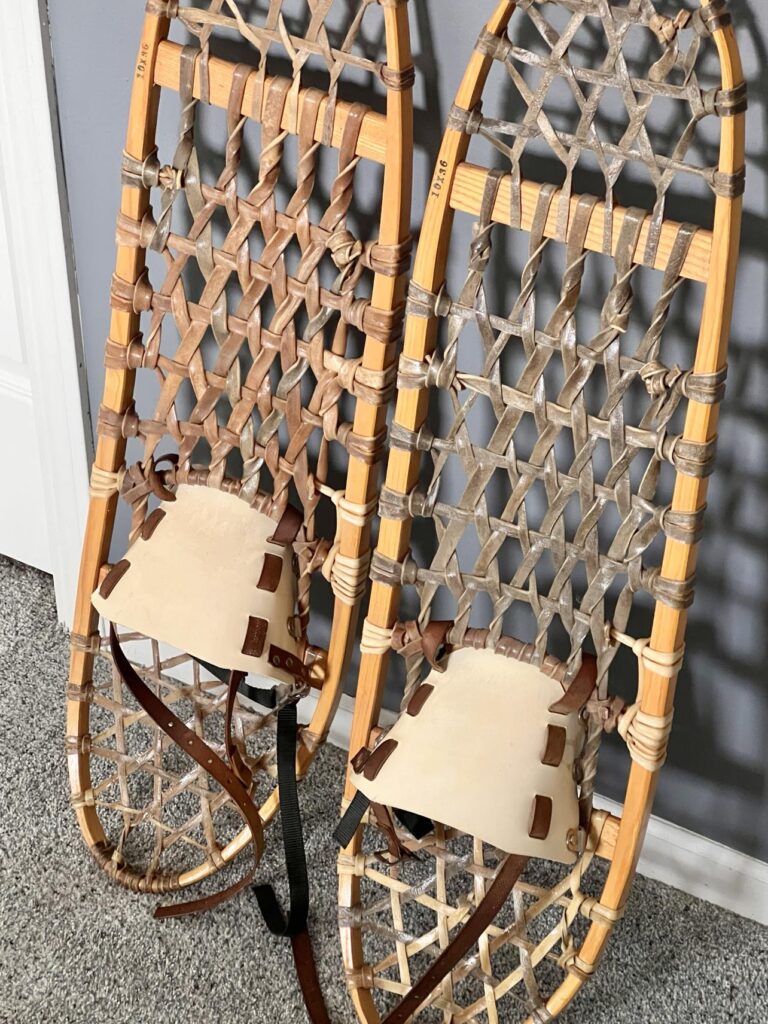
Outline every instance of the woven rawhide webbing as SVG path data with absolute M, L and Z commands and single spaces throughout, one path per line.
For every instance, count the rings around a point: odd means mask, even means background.
M 218 754 L 235 755 L 221 747 L 225 723 L 251 780 L 250 793 L 265 823 L 278 809 L 276 735 L 280 712 L 310 686 L 328 687 L 311 722 L 299 731 L 298 771 L 302 775 L 325 736 L 334 712 L 358 606 L 368 585 L 369 537 L 405 306 L 405 274 L 410 262 L 411 61 L 406 7 L 402 0 L 270 0 L 262 4 L 217 0 L 148 0 L 134 78 L 130 119 L 121 170 L 122 200 L 116 226 L 118 256 L 110 293 L 112 320 L 104 357 L 106 372 L 73 646 L 69 740 L 75 803 L 86 840 L 115 880 L 141 891 L 185 887 L 222 868 L 249 844 L 229 797 L 180 753 L 102 664 L 93 654 L 111 655 L 109 644 L 100 644 L 90 596 L 103 581 L 111 548 L 125 552 L 125 537 L 111 537 L 118 497 L 130 510 L 127 543 L 145 544 L 183 484 L 218 490 L 289 526 L 283 546 L 298 578 L 296 605 L 286 624 L 305 664 L 290 670 L 283 645 L 262 651 L 270 665 L 297 678 L 267 691 L 244 687 L 227 712 L 220 666 L 166 648 L 169 638 L 121 627 L 118 636 L 132 665 L 180 720 Z M 328 650 L 312 645 L 308 636 L 311 586 L 334 616 Z M 271 594 L 290 584 L 273 549 L 251 585 Z M 240 653 L 260 658 L 268 620 L 253 615 Z M 177 118 L 177 135 L 167 150 L 156 130 L 159 111 Z M 211 555 L 209 571 L 236 590 L 238 565 L 217 565 Z M 378 185 L 377 202 L 365 181 L 365 215 L 354 208 L 363 175 Z M 231 533 L 232 523 L 222 512 L 218 538 Z M 163 525 L 151 543 L 163 544 Z
M 698 535 L 700 512 L 682 513 L 658 501 L 661 469 L 668 462 L 682 476 L 705 477 L 713 470 L 716 441 L 690 442 L 672 428 L 687 403 L 718 404 L 724 395 L 725 368 L 705 374 L 664 362 L 664 334 L 698 229 L 664 219 L 667 195 L 674 179 L 688 174 L 704 178 L 722 196 L 739 190 L 721 180 L 718 169 L 685 162 L 704 114 L 732 115 L 745 109 L 745 90 L 703 92 L 696 71 L 709 26 L 705 12 L 664 19 L 649 0 L 621 6 L 586 0 L 518 3 L 541 44 L 533 51 L 515 42 L 526 34 L 513 17 L 511 35 L 482 31 L 476 49 L 505 68 L 528 110 L 518 122 L 501 121 L 453 106 L 447 127 L 480 134 L 509 159 L 510 171 L 488 173 L 470 248 L 466 280 L 453 299 L 444 287 L 434 294 L 413 281 L 408 297 L 408 316 L 446 321 L 437 349 L 420 361 L 403 355 L 397 379 L 398 389 L 441 389 L 449 394 L 455 416 L 451 427 L 438 436 L 425 424 L 415 431 L 394 421 L 391 446 L 407 452 L 429 452 L 431 471 L 413 492 L 399 497 L 384 489 L 380 512 L 393 518 L 430 517 L 440 523 L 438 550 L 430 565 L 419 567 L 407 556 L 401 565 L 376 553 L 372 578 L 393 584 L 415 584 L 421 592 L 421 616 L 425 621 L 441 584 L 456 600 L 455 638 L 460 641 L 480 592 L 492 599 L 491 631 L 498 639 L 506 611 L 519 600 L 529 603 L 537 620 L 536 646 L 543 656 L 555 618 L 568 632 L 574 664 L 587 637 L 596 645 L 603 680 L 616 649 L 604 640 L 607 619 L 625 627 L 635 593 L 645 590 L 657 600 L 682 609 L 692 601 L 692 581 L 665 580 L 659 565 L 645 565 L 644 556 L 660 533 L 676 539 Z M 530 218 L 528 254 L 515 300 L 503 314 L 489 309 L 484 280 L 499 223 L 523 226 L 523 156 L 532 141 L 544 141 L 566 171 L 561 187 L 539 186 Z M 616 268 L 613 284 L 604 296 L 598 330 L 587 334 L 577 326 L 580 296 L 589 286 L 589 253 L 593 248 L 613 256 Z M 546 321 L 536 314 L 537 281 L 553 238 L 566 245 L 560 299 Z M 654 151 L 645 123 L 656 96 L 691 111 L 680 139 Z M 615 185 L 632 162 L 647 168 L 657 194 L 653 209 L 616 209 Z M 565 78 L 579 105 L 578 131 L 572 135 L 555 128 L 545 102 L 554 79 Z M 598 131 L 599 102 L 610 88 L 619 92 L 627 104 L 629 121 L 619 144 L 610 144 Z M 644 79 L 630 73 L 623 48 L 628 31 L 639 26 L 658 39 L 657 54 Z M 656 265 L 663 236 L 665 265 L 650 314 L 637 316 L 633 283 L 640 264 Z M 609 53 L 598 69 L 574 62 L 570 47 L 582 26 L 603 30 Z M 587 153 L 595 155 L 606 184 L 603 197 L 574 195 L 573 175 Z M 492 408 L 496 424 L 487 444 L 479 444 L 468 425 L 474 405 Z M 480 371 L 461 370 L 462 333 L 466 330 L 484 346 Z M 510 456 L 517 428 L 532 417 L 539 436 L 528 457 Z M 442 480 L 458 461 L 468 481 L 460 500 L 440 500 Z M 521 376 L 509 382 L 502 372 L 505 349 L 521 343 L 528 359 Z M 496 559 L 509 540 L 519 543 L 523 559 L 511 579 L 505 580 Z M 506 473 L 509 496 L 496 515 L 489 511 L 485 492 Z M 543 485 L 549 510 L 535 527 L 526 513 L 527 500 Z M 473 567 L 460 564 L 459 549 L 467 532 L 475 532 L 481 546 Z M 574 500 L 581 507 L 582 524 L 570 535 L 565 526 L 565 510 Z M 536 571 L 546 558 L 553 564 L 551 588 L 543 592 Z M 603 516 L 619 521 L 611 543 L 600 545 Z M 567 437 L 576 455 L 566 467 L 556 455 Z M 570 12 L 556 31 L 545 14 L 558 7 Z M 561 367 L 561 384 L 554 392 L 548 383 L 555 363 Z M 539 85 L 532 91 L 522 69 L 539 71 Z M 578 598 L 573 577 L 585 572 L 586 586 Z M 605 598 L 618 582 L 622 585 L 609 611 Z M 602 223 L 602 245 L 593 238 L 597 220 Z M 585 398 L 600 383 L 600 403 Z M 689 26 L 698 28 L 682 46 L 681 36 Z M 607 471 L 597 469 L 604 456 L 608 458 Z
M 691 443 L 670 431 L 670 422 L 687 392 L 710 403 L 721 394 L 723 374 L 690 376 L 661 363 L 661 335 L 682 280 L 680 271 L 694 231 L 680 226 L 650 319 L 633 352 L 620 351 L 632 317 L 634 257 L 645 211 L 629 210 L 624 218 L 616 252 L 617 276 L 604 301 L 597 335 L 577 337 L 574 321 L 587 263 L 584 239 L 597 199 L 580 198 L 568 231 L 561 298 L 547 323 L 537 328 L 534 317 L 536 282 L 547 240 L 543 231 L 555 197 L 555 188 L 542 188 L 533 221 L 521 293 L 509 314 L 498 317 L 486 309 L 482 277 L 492 253 L 493 210 L 501 178 L 489 175 L 480 219 L 475 228 L 466 281 L 455 301 L 443 297 L 433 305 L 446 324 L 442 346 L 421 363 L 403 358 L 398 378 L 400 389 L 429 386 L 449 392 L 456 420 L 443 437 L 422 428 L 417 433 L 394 426 L 392 444 L 406 451 L 429 452 L 432 469 L 427 483 L 406 498 L 411 514 L 432 516 L 441 523 L 437 553 L 429 566 L 391 564 L 380 552 L 374 557 L 373 577 L 390 583 L 417 583 L 422 593 L 422 616 L 426 619 L 439 585 L 446 585 L 456 601 L 456 640 L 462 639 L 478 592 L 487 592 L 493 601 L 492 630 L 500 638 L 505 613 L 515 601 L 527 601 L 537 618 L 536 646 L 545 653 L 552 619 L 558 617 L 569 633 L 574 660 L 590 634 L 601 658 L 601 678 L 616 651 L 604 643 L 607 594 L 616 581 L 624 581 L 610 617 L 624 628 L 635 592 L 646 590 L 659 600 L 683 607 L 691 602 L 690 585 L 664 579 L 657 566 L 643 564 L 643 556 L 667 522 L 668 507 L 655 502 L 662 463 L 670 462 L 680 474 L 696 477 L 711 473 L 715 443 Z M 462 372 L 459 359 L 461 334 L 467 325 L 477 325 L 485 348 L 482 373 Z M 493 409 L 497 424 L 487 445 L 478 444 L 466 423 L 472 408 L 483 397 Z M 503 349 L 522 340 L 528 360 L 521 377 L 511 386 L 500 377 Z M 515 432 L 526 415 L 532 416 L 540 434 L 528 458 L 509 458 Z M 459 459 L 469 482 L 459 502 L 439 500 L 442 478 Z M 513 578 L 504 581 L 496 559 L 506 540 L 518 541 L 523 558 Z M 488 512 L 486 490 L 499 469 L 507 474 L 509 495 L 496 514 Z M 458 550 L 467 529 L 476 530 L 481 547 L 474 566 L 459 567 Z M 526 498 L 543 483 L 549 509 L 535 527 L 526 515 Z M 603 514 L 617 511 L 621 524 L 612 542 L 601 550 L 598 525 Z M 625 400 L 631 388 L 636 408 L 643 395 L 633 385 L 640 381 L 647 404 L 635 427 L 626 422 Z M 586 405 L 585 390 L 598 374 L 605 383 L 604 399 L 592 412 Z M 572 536 L 566 534 L 564 512 L 575 497 L 585 518 Z M 542 592 L 536 565 L 546 556 L 553 560 L 554 578 L 549 592 Z M 552 361 L 561 361 L 563 383 L 556 394 L 548 393 L 544 379 Z M 561 435 L 571 437 L 575 456 L 568 466 L 557 465 L 556 452 Z M 586 569 L 587 589 L 577 598 L 573 575 Z M 607 446 L 611 457 L 607 472 L 597 473 L 594 465 Z M 416 288 L 418 307 L 409 306 L 410 315 L 421 316 L 424 297 Z M 631 479 L 639 464 L 644 468 L 638 484 Z
M 432 764 L 460 765 L 461 783 L 491 821 L 499 796 L 526 784 L 518 774 L 486 779 L 468 751 L 483 723 L 434 719 L 434 734 L 408 749 L 412 719 L 426 714 L 457 650 L 472 646 L 527 662 L 563 685 L 563 697 L 548 708 L 582 715 L 586 738 L 573 772 L 580 827 L 572 832 L 575 867 L 532 862 L 492 926 L 449 974 L 440 977 L 422 1010 L 424 1020 L 536 1022 L 554 1020 L 596 969 L 611 931 L 622 915 L 652 799 L 654 775 L 668 758 L 676 681 L 683 661 L 685 617 L 694 595 L 695 547 L 703 534 L 708 479 L 714 468 L 718 406 L 723 398 L 743 173 L 745 92 L 727 6 L 720 0 L 690 11 L 658 0 L 501 0 L 481 33 L 449 116 L 429 195 L 408 296 L 404 350 L 399 362 L 387 477 L 378 502 L 382 523 L 371 566 L 372 596 L 363 634 L 352 748 L 346 840 L 363 792 L 374 803 L 340 858 L 340 921 L 348 978 L 362 1020 L 375 1024 L 449 948 L 495 877 L 500 851 L 455 827 L 465 818 L 412 825 L 413 815 L 430 815 L 425 801 L 406 804 L 416 763 L 433 785 Z M 622 821 L 593 808 L 598 759 L 604 734 L 612 733 L 630 778 Z M 390 651 L 403 656 L 407 672 L 400 717 L 392 733 L 377 721 Z M 623 645 L 637 658 L 619 696 L 609 690 L 611 666 Z M 402 805 L 383 809 L 359 779 L 365 777 L 402 794 Z M 537 796 L 529 829 L 509 855 L 524 852 L 545 801 Z M 600 893 L 592 859 L 614 859 Z M 476 679 L 479 707 L 488 679 Z M 530 711 L 530 736 L 541 725 Z
M 545 16 L 555 5 L 548 0 L 518 3 L 530 18 L 536 35 L 545 40 L 545 51 L 528 49 L 508 37 L 482 31 L 477 50 L 504 64 L 528 109 L 520 123 L 481 116 L 481 111 L 454 110 L 449 126 L 484 134 L 519 170 L 521 157 L 529 141 L 540 138 L 565 166 L 566 176 L 561 196 L 558 226 L 563 239 L 574 170 L 587 152 L 593 155 L 605 179 L 605 203 L 612 208 L 614 187 L 627 162 L 643 163 L 656 190 L 654 222 L 645 247 L 649 257 L 654 252 L 665 207 L 665 196 L 676 175 L 702 177 L 718 195 L 735 196 L 744 191 L 744 173 L 722 174 L 717 167 L 702 167 L 688 158 L 699 122 L 708 115 L 733 116 L 746 110 L 746 87 L 702 89 L 697 73 L 702 45 L 707 35 L 731 22 L 724 3 L 710 4 L 698 11 L 680 10 L 673 18 L 661 14 L 653 0 L 638 0 L 623 6 L 591 0 L 569 0 L 556 5 L 572 13 L 563 30 L 556 30 Z M 660 152 L 652 146 L 646 123 L 655 98 L 688 105 L 688 120 L 675 144 Z M 569 80 L 580 109 L 577 131 L 569 132 L 557 129 L 545 110 L 545 100 L 554 78 Z M 606 90 L 617 89 L 625 103 L 629 121 L 618 143 L 600 136 L 593 123 Z M 597 22 L 602 30 L 609 51 L 601 66 L 583 67 L 570 60 L 570 46 L 582 27 Z M 658 37 L 660 51 L 643 76 L 633 74 L 628 65 L 626 39 L 633 29 L 645 29 Z M 534 89 L 524 75 L 525 66 L 541 70 L 541 80 Z M 519 223 L 519 197 L 512 188 L 512 223 Z

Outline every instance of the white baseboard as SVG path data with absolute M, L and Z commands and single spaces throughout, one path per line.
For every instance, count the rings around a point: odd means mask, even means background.
M 768 864 L 660 818 L 652 816 L 638 867 L 639 872 L 649 878 L 663 882 L 682 891 L 768 926 Z M 623 807 L 617 802 L 598 796 L 598 805 L 619 817 Z
M 753 858 L 659 818 L 651 817 L 638 869 L 641 874 L 762 924 L 768 925 L 768 864 Z M 353 698 L 344 695 L 329 734 L 329 742 L 348 750 L 354 703 Z M 597 796 L 598 805 L 619 817 L 622 811 L 620 803 Z M 380 720 L 383 726 L 394 720 L 394 714 L 385 712 Z

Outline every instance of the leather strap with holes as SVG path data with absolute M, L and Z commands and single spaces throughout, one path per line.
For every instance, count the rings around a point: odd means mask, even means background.
M 503 906 L 527 864 L 527 857 L 509 856 L 504 862 L 484 897 L 463 927 L 396 1007 L 382 1020 L 382 1024 L 404 1024 L 467 954 L 491 924 Z M 295 965 L 306 1008 L 312 1024 L 331 1024 L 319 987 L 311 945 L 305 931 L 291 942 Z
M 382 1024 L 404 1024 L 447 976 L 480 938 L 498 914 L 524 870 L 528 859 L 515 855 L 507 857 L 487 892 L 465 925 L 427 970 L 425 974 L 394 1009 L 383 1019 Z
M 238 760 L 234 770 L 206 743 L 165 705 L 142 680 L 128 660 L 120 645 L 114 625 L 110 623 L 110 646 L 115 667 L 121 680 L 144 711 L 161 731 L 197 762 L 227 793 L 250 829 L 255 862 L 245 875 L 232 885 L 210 896 L 182 903 L 163 906 L 156 909 L 155 917 L 163 919 L 206 911 L 228 900 L 244 889 L 251 881 L 263 852 L 263 827 L 259 813 L 247 787 L 237 775 L 241 770 L 246 778 L 250 774 Z M 228 699 L 228 721 L 231 716 L 230 706 L 233 702 L 242 673 L 232 672 L 230 676 Z M 233 744 L 227 739 L 227 750 L 231 751 Z

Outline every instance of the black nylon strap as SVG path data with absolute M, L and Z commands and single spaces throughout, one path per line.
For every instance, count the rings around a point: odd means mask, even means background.
M 290 905 L 287 919 L 284 915 L 272 886 L 265 884 L 253 888 L 266 925 L 273 934 L 291 938 L 306 930 L 309 907 L 309 887 L 295 766 L 297 742 L 297 703 L 293 701 L 283 705 L 278 713 L 277 724 L 277 766 L 284 850 L 290 891 Z
M 257 703 L 269 709 L 274 709 L 277 705 L 277 695 L 275 687 L 267 689 L 254 687 L 243 680 L 239 685 L 238 692 Z M 213 675 L 224 683 L 228 682 L 230 675 L 229 671 L 197 657 L 197 662 Z
M 277 696 L 277 691 L 275 687 L 267 689 L 254 687 L 246 682 L 242 682 L 239 687 L 239 693 L 258 704 L 269 709 L 276 709 L 278 701 Z
M 355 795 L 334 831 L 333 836 L 336 841 L 342 848 L 346 848 L 352 840 L 370 804 L 369 800 L 361 791 L 357 791 Z
M 277 718 L 277 762 L 283 841 L 290 894 L 289 916 L 284 915 L 272 886 L 264 884 L 253 888 L 260 909 L 268 928 L 273 934 L 291 939 L 293 956 L 303 998 L 311 1020 L 316 1024 L 330 1024 L 317 972 L 315 959 L 307 926 L 309 906 L 309 886 L 296 774 L 297 728 L 297 702 L 293 701 L 282 706 Z
M 434 824 L 432 820 L 422 815 L 393 807 L 393 813 L 399 823 L 411 833 L 415 839 L 420 840 L 430 834 L 434 829 Z

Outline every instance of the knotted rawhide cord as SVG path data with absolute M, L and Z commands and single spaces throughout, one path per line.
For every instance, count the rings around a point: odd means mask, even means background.
M 429 628 L 453 620 L 444 640 L 449 649 L 474 646 L 529 662 L 570 690 L 588 656 L 596 655 L 596 686 L 584 704 L 585 742 L 574 769 L 579 808 L 575 865 L 537 864 L 516 884 L 510 905 L 429 997 L 433 1019 L 541 1023 L 555 1019 L 593 972 L 626 900 L 656 774 L 665 761 L 672 722 L 674 682 L 683 661 L 685 612 L 694 597 L 693 552 L 702 532 L 707 478 L 714 468 L 716 408 L 725 394 L 727 329 L 740 196 L 745 186 L 740 147 L 746 98 L 725 0 L 687 7 L 658 0 L 501 0 L 481 33 L 449 117 L 429 197 L 407 302 L 405 352 L 399 362 L 389 470 L 378 508 L 383 521 L 370 573 L 375 584 L 362 636 L 356 737 L 363 750 L 384 749 L 388 730 L 377 725 L 388 651 L 398 651 L 407 661 L 402 718 L 436 660 L 426 639 Z M 437 822 L 432 833 L 419 838 L 397 823 L 395 839 L 411 853 L 396 864 L 385 863 L 391 840 L 350 787 L 342 837 L 348 841 L 355 818 L 365 821 L 340 857 L 340 924 L 348 978 L 362 1021 L 377 1024 L 408 991 L 426 959 L 438 958 L 486 892 L 501 853 L 479 838 Z M 615 732 L 627 746 L 610 762 L 631 772 L 624 823 L 593 806 L 599 752 L 605 732 Z M 608 692 L 608 673 L 622 644 L 636 655 L 637 699 L 625 700 Z M 468 788 L 487 807 L 517 778 L 482 778 L 455 741 Z M 630 633 L 630 611 L 638 604 L 640 621 L 655 605 L 654 638 Z M 466 213 L 473 218 L 466 273 L 459 277 L 452 261 L 465 250 Z M 611 861 L 606 882 L 589 869 L 595 856 Z

